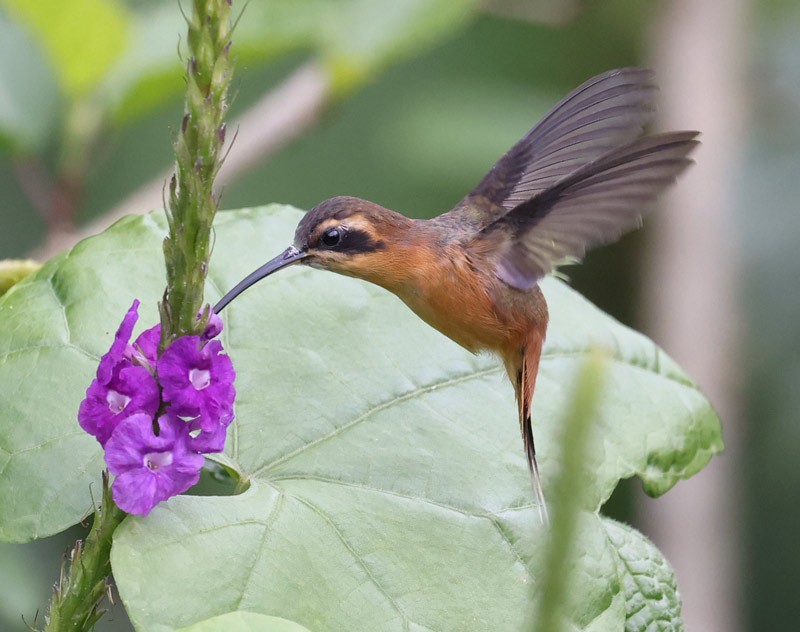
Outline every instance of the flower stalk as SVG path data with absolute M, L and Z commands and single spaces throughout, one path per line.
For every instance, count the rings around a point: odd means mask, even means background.
M 211 246 L 211 230 L 218 203 L 213 190 L 214 179 L 222 164 L 225 135 L 224 118 L 228 108 L 227 91 L 233 74 L 229 53 L 233 26 L 230 21 L 230 0 L 193 0 L 193 13 L 188 19 L 188 46 L 189 58 L 186 65 L 186 87 L 185 114 L 174 146 L 176 157 L 176 170 L 169 184 L 168 235 L 163 245 L 167 269 L 167 287 L 160 307 L 161 325 L 160 351 L 166 349 L 172 341 L 181 336 L 201 334 L 206 325 L 206 318 L 196 319 L 203 305 L 203 292 Z
M 110 554 L 113 532 L 127 515 L 113 502 L 107 474 L 103 473 L 103 491 L 101 505 L 96 509 L 91 530 L 85 542 L 78 540 L 61 567 L 60 577 L 54 588 L 54 592 L 46 622 L 45 632 L 55 632 L 70 631 L 81 632 L 91 630 L 104 613 L 101 603 L 110 588 L 107 578 L 110 572 Z
M 192 0 L 192 14 L 188 17 L 185 114 L 175 143 L 176 169 L 169 185 L 168 234 L 163 246 L 168 284 L 159 307 L 161 324 L 142 333 L 133 344 L 128 343 L 137 317 L 138 300 L 128 311 L 108 353 L 104 355 L 79 412 L 79 422 L 105 449 L 109 470 L 117 476 L 111 488 L 108 473 L 104 471 L 102 503 L 96 508 L 92 529 L 85 542 L 78 541 L 62 567 L 46 619 L 46 632 L 80 632 L 92 630 L 103 614 L 102 599 L 109 593 L 110 553 L 114 531 L 128 514 L 122 508 L 144 516 L 159 502 L 185 490 L 197 481 L 204 454 L 224 449 L 225 432 L 233 417 L 234 371 L 219 342 L 212 340 L 223 326 L 202 300 L 211 248 L 211 230 L 218 203 L 213 190 L 214 179 L 222 164 L 228 89 L 232 73 L 229 52 L 233 26 L 230 21 L 231 0 Z M 159 382 L 158 369 L 168 378 Z

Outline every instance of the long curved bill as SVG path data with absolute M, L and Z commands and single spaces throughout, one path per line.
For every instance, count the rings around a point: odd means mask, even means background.
M 269 261 L 247 276 L 225 295 L 214 307 L 214 312 L 218 314 L 235 298 L 251 286 L 264 278 L 281 269 L 294 264 L 305 258 L 308 254 L 291 245 L 282 253 Z

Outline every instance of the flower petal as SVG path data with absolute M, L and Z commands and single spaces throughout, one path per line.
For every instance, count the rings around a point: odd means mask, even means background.
M 223 323 L 220 317 L 211 310 L 209 318 L 206 327 L 202 335 L 202 338 L 207 341 L 219 335 L 223 328 Z
M 222 344 L 217 340 L 208 341 L 203 347 L 199 337 L 189 336 L 174 341 L 159 360 L 158 371 L 163 397 L 170 405 L 170 413 L 182 417 L 199 419 L 203 432 L 216 433 L 220 424 L 228 425 L 233 417 L 233 404 L 235 397 L 235 389 L 233 385 L 235 374 L 232 362 L 228 356 L 224 354 Z
M 120 421 L 136 413 L 145 413 L 151 417 L 156 413 L 160 402 L 158 388 L 155 378 L 144 368 L 132 365 L 124 359 L 117 364 L 112 373 L 113 378 L 103 385 L 98 378 L 93 380 L 86 392 L 86 398 L 81 402 L 78 413 L 79 424 L 86 432 L 95 436 L 101 445 L 105 444 Z
M 102 383 L 107 383 L 112 379 L 114 366 L 124 357 L 128 342 L 138 319 L 138 307 L 140 303 L 136 298 L 129 309 L 126 313 L 115 335 L 114 340 L 108 352 L 102 357 L 97 370 L 97 378 Z
M 112 494 L 115 502 L 124 512 L 146 516 L 161 500 L 158 485 L 158 480 L 145 469 L 134 469 L 117 476 L 112 484 Z
M 205 424 L 205 428 L 201 422 L 201 418 L 190 423 L 190 428 L 191 432 L 189 442 L 189 448 L 193 451 L 199 453 L 216 453 L 224 451 L 225 444 L 229 422 L 225 423 L 218 422 L 215 426 L 208 428 L 209 424 Z M 198 430 L 200 434 L 195 434 Z
M 159 417 L 159 434 L 155 435 L 151 418 L 139 413 L 121 421 L 112 434 L 106 445 L 106 461 L 111 472 L 117 475 L 112 485 L 115 502 L 126 512 L 147 515 L 157 503 L 182 492 L 198 482 L 204 460 L 202 456 L 189 450 L 189 425 L 170 415 Z
M 161 325 L 157 325 L 146 330 L 139 335 L 129 350 L 130 355 L 133 361 L 142 366 L 148 366 L 155 370 L 157 361 L 158 347 L 160 341 L 161 329 Z

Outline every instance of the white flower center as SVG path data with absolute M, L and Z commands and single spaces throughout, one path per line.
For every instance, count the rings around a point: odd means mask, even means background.
M 189 373 L 189 379 L 191 383 L 196 390 L 202 390 L 209 386 L 210 382 L 210 370 L 191 369 Z
M 162 467 L 169 466 L 173 460 L 173 454 L 170 452 L 153 452 L 144 455 L 143 463 L 150 471 L 156 471 Z
M 114 390 L 109 390 L 106 397 L 107 403 L 110 411 L 116 414 L 122 412 L 131 400 L 131 398 Z

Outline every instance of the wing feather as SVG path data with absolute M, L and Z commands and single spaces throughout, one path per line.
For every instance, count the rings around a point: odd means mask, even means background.
M 607 153 L 639 136 L 655 111 L 653 73 L 648 69 L 624 68 L 606 72 L 587 81 L 562 100 L 533 128 L 499 160 L 475 188 L 451 213 L 466 212 L 481 227 L 552 186 L 565 177 Z
M 560 180 L 556 184 L 521 203 L 496 219 L 477 234 L 474 243 L 494 263 L 497 276 L 512 287 L 525 290 L 534 286 L 540 279 L 566 260 L 580 260 L 589 248 L 614 241 L 623 233 L 639 226 L 648 203 L 675 180 L 678 175 L 692 162 L 688 155 L 698 143 L 697 132 L 674 132 L 640 138 L 599 158 Z

